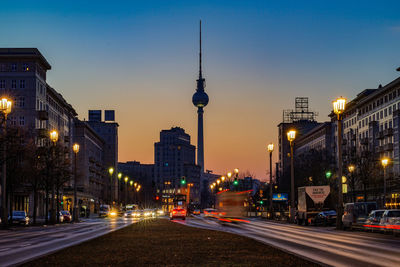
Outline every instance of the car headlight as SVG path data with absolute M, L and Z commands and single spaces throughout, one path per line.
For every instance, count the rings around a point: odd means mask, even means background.
M 116 212 L 110 212 L 110 216 L 116 216 Z

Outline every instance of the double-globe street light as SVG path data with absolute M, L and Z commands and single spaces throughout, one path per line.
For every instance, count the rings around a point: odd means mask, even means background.
M 73 220 L 74 222 L 78 222 L 79 221 L 78 214 L 78 210 L 77 191 L 77 156 L 80 147 L 79 144 L 75 143 L 73 146 L 74 158 L 74 199 L 73 216 Z
M 2 171 L 1 194 L 2 195 L 1 202 L 1 217 L 3 226 L 6 227 L 8 222 L 8 216 L 6 192 L 6 144 L 5 140 L 6 136 L 6 129 L 7 117 L 10 112 L 11 112 L 12 108 L 12 101 L 11 101 L 6 98 L 2 98 L 0 101 L 1 124 L 2 128 L 3 138 L 4 138 L 2 150 Z
M 338 197 L 338 206 L 337 210 L 336 229 L 342 229 L 343 225 L 342 226 L 343 204 L 343 193 L 342 178 L 343 174 L 342 167 L 342 124 L 343 114 L 345 110 L 346 102 L 346 98 L 340 97 L 333 102 L 333 110 L 337 117 L 337 142 L 338 164 L 338 173 L 337 177 Z
M 291 192 L 290 211 L 290 220 L 293 224 L 294 221 L 295 213 L 295 194 L 294 189 L 295 191 L 294 180 L 294 153 L 294 141 L 296 137 L 296 131 L 294 130 L 289 130 L 287 133 L 287 138 L 290 143 L 290 148 L 291 168 Z
M 274 145 L 273 143 L 271 143 L 267 146 L 269 154 L 269 159 L 270 177 L 269 194 L 270 195 L 269 206 L 269 211 L 271 215 L 271 219 L 273 216 L 273 209 L 272 192 L 272 153 L 274 149 Z

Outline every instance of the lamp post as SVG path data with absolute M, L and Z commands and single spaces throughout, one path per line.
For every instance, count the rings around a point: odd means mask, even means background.
M 55 223 L 56 219 L 55 208 L 55 196 L 54 198 L 55 192 L 55 184 L 53 180 L 52 188 L 52 192 L 51 211 L 50 213 L 51 217 L 51 223 Z M 58 139 L 58 133 L 56 130 L 52 130 L 49 134 L 50 139 L 53 144 L 53 158 L 55 161 L 55 149 Z M 54 173 L 51 174 L 54 175 Z
M 74 158 L 74 199 L 73 216 L 73 220 L 74 222 L 78 222 L 79 221 L 78 214 L 78 209 L 77 190 L 77 156 L 80 147 L 79 144 L 75 143 L 73 146 Z
M 271 215 L 271 219 L 273 216 L 273 209 L 272 192 L 272 153 L 274 149 L 274 145 L 275 144 L 271 143 L 266 147 L 268 148 L 269 156 L 270 180 L 269 190 L 270 196 L 269 207 L 269 211 Z
M 386 208 L 386 168 L 389 163 L 389 159 L 387 158 L 383 158 L 382 157 L 381 162 L 384 172 L 384 189 L 383 196 L 384 194 L 383 199 L 383 208 Z
M 108 171 L 110 175 L 110 203 L 112 207 L 113 204 L 112 189 L 113 177 L 114 169 L 113 167 L 109 167 Z
M 341 177 L 343 176 L 342 165 L 342 124 L 343 114 L 345 110 L 346 100 L 345 98 L 340 97 L 333 102 L 333 110 L 337 117 L 337 140 L 338 166 L 337 185 L 338 183 L 338 206 L 336 222 L 336 229 L 342 229 L 343 225 L 342 226 L 343 204 L 343 195 L 342 182 Z
M 294 130 L 290 130 L 287 132 L 287 136 L 289 143 L 290 141 L 290 147 L 291 167 L 291 192 L 290 211 L 290 221 L 293 222 L 294 222 L 295 210 L 295 194 L 294 189 L 295 191 L 294 180 L 294 142 L 296 135 L 296 131 Z
M 121 201 L 120 196 L 120 185 L 121 179 L 123 174 L 120 172 L 119 172 L 117 176 L 118 178 L 118 183 L 117 198 L 118 204 L 119 206 Z
M 355 191 L 354 180 L 353 173 L 355 170 L 355 165 L 351 164 L 348 166 L 348 170 L 350 174 L 349 176 L 351 177 L 351 181 L 349 182 L 351 182 L 352 194 L 352 199 L 354 203 L 355 201 Z
M 8 223 L 8 211 L 7 207 L 6 186 L 6 142 L 3 142 L 2 153 L 2 169 L 1 196 L 2 194 L 1 203 L 1 217 L 3 226 L 6 227 Z M 1 121 L 3 137 L 5 138 L 6 136 L 6 132 L 7 116 L 11 111 L 12 106 L 12 102 L 6 98 L 2 98 L 0 101 L 0 111 L 2 116 L 2 120 Z
M 127 203 L 127 185 L 129 178 L 128 176 L 125 176 L 124 180 L 125 182 L 125 206 Z

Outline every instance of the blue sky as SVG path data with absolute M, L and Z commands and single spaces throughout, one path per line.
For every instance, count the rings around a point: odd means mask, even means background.
M 196 143 L 196 112 L 191 103 L 197 73 L 198 27 L 199 18 L 203 21 L 204 72 L 207 82 L 206 90 L 210 97 L 210 104 L 205 108 L 206 167 L 220 173 L 235 167 L 255 173 L 260 178 L 265 177 L 266 163 L 265 144 L 276 140 L 282 109 L 293 108 L 294 96 L 310 96 L 310 106 L 320 113 L 319 120 L 327 120 L 333 98 L 343 95 L 350 99 L 365 88 L 376 88 L 380 83 L 386 84 L 400 75 L 394 69 L 400 66 L 400 1 L 97 1 L 2 1 L 0 16 L 0 47 L 37 47 L 54 67 L 48 72 L 48 82 L 61 93 L 78 111 L 80 118 L 86 117 L 89 108 L 115 108 L 120 125 L 120 159 L 153 162 L 153 143 L 158 140 L 159 131 L 176 125 L 184 127 Z

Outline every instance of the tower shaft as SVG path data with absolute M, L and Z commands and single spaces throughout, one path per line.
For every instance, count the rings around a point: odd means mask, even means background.
M 204 145 L 203 126 L 203 115 L 204 111 L 202 107 L 199 107 L 197 112 L 198 114 L 198 129 L 197 152 L 197 166 L 198 164 L 201 168 L 201 174 L 204 173 Z

